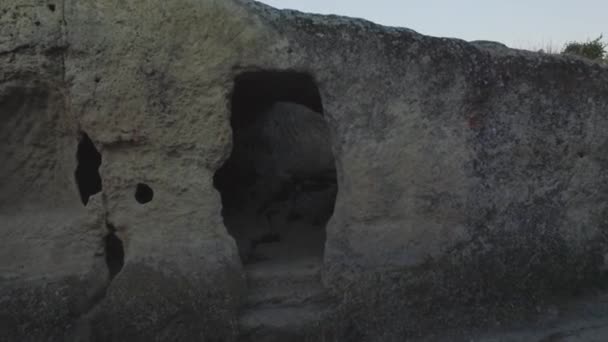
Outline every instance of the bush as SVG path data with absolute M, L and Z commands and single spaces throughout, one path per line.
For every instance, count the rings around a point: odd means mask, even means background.
M 593 40 L 589 40 L 586 42 L 568 42 L 562 52 L 562 54 L 569 54 L 576 55 L 588 58 L 594 60 L 605 60 L 605 58 L 608 58 L 608 54 L 606 48 L 608 44 L 601 41 L 603 37 L 601 34 L 599 37 Z

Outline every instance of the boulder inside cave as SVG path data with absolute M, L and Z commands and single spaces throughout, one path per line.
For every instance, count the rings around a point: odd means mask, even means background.
M 243 74 L 236 78 L 231 101 L 232 108 L 231 123 L 233 134 L 233 149 L 230 157 L 217 172 L 214 178 L 215 186 L 221 194 L 224 222 L 229 232 L 236 240 L 243 263 L 261 262 L 267 260 L 290 260 L 322 258 L 325 241 L 325 227 L 333 212 L 337 189 L 335 160 L 331 148 L 329 128 L 323 116 L 323 108 L 318 88 L 310 75 L 288 72 L 258 72 Z

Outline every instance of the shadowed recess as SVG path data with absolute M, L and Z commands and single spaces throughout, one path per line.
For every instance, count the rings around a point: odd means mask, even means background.
M 116 235 L 112 230 L 104 239 L 106 264 L 109 270 L 110 278 L 114 278 L 121 270 L 124 265 L 124 250 L 123 243 Z
M 255 114 L 278 102 L 289 102 L 303 105 L 318 113 L 323 113 L 323 108 L 320 93 L 314 80 L 309 74 L 297 72 L 281 71 L 266 71 L 262 72 L 250 72 L 244 73 L 236 77 L 232 97 L 232 112 L 231 121 L 233 129 L 251 124 L 256 118 Z
M 146 184 L 142 183 L 138 183 L 136 187 L 135 198 L 138 203 L 143 204 L 150 202 L 151 202 L 154 196 L 154 193 L 151 187 L 150 187 Z
M 231 100 L 231 125 L 233 133 L 233 149 L 230 157 L 214 175 L 214 185 L 221 195 L 224 221 L 229 233 L 235 238 L 243 263 L 250 263 L 268 259 L 320 258 L 323 253 L 326 223 L 333 212 L 337 187 L 335 162 L 331 149 L 328 126 L 323 116 L 323 108 L 319 90 L 312 76 L 304 73 L 285 71 L 246 72 L 236 77 Z
M 96 150 L 95 146 L 87 134 L 83 132 L 77 149 L 77 167 L 75 173 L 76 182 L 79 190 L 82 203 L 86 206 L 88 203 L 90 196 L 99 193 L 102 189 L 102 184 L 101 177 L 99 173 L 99 168 L 102 161 L 101 154 Z

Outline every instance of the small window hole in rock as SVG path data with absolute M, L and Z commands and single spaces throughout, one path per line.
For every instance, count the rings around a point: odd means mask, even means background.
M 284 261 L 307 259 L 322 261 L 325 242 L 325 226 L 333 213 L 337 189 L 336 167 L 330 141 L 330 130 L 323 115 L 323 108 L 319 90 L 313 78 L 305 73 L 277 71 L 243 73 L 236 78 L 231 99 L 231 125 L 233 133 L 233 149 L 229 158 L 214 176 L 214 184 L 222 199 L 222 213 L 227 230 L 236 240 L 243 263 L 248 264 L 280 259 Z
M 115 228 L 108 224 L 109 233 L 105 236 L 104 240 L 105 254 L 106 264 L 108 268 L 110 279 L 114 278 L 122 269 L 124 265 L 124 248 L 122 240 L 115 234 Z
M 80 139 L 77 149 L 77 167 L 75 171 L 75 177 L 82 203 L 86 206 L 88 203 L 89 197 L 102 191 L 102 182 L 99 170 L 102 160 L 101 155 L 95 147 L 92 141 L 87 134 L 83 132 Z
M 136 201 L 141 204 L 145 204 L 150 202 L 153 200 L 154 194 L 154 193 L 151 187 L 146 184 L 142 183 L 138 183 L 136 187 L 135 196 Z

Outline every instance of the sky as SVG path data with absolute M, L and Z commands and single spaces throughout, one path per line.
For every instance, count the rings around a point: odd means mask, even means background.
M 580 41 L 596 38 L 603 33 L 605 37 L 604 41 L 608 41 L 608 0 L 463 0 L 262 0 L 260 1 L 278 8 L 286 8 L 315 13 L 336 14 L 367 19 L 383 25 L 406 27 L 427 35 L 442 37 L 453 37 L 468 40 L 487 40 L 498 41 L 515 48 L 538 50 L 542 48 L 561 49 L 565 43 L 573 40 Z

